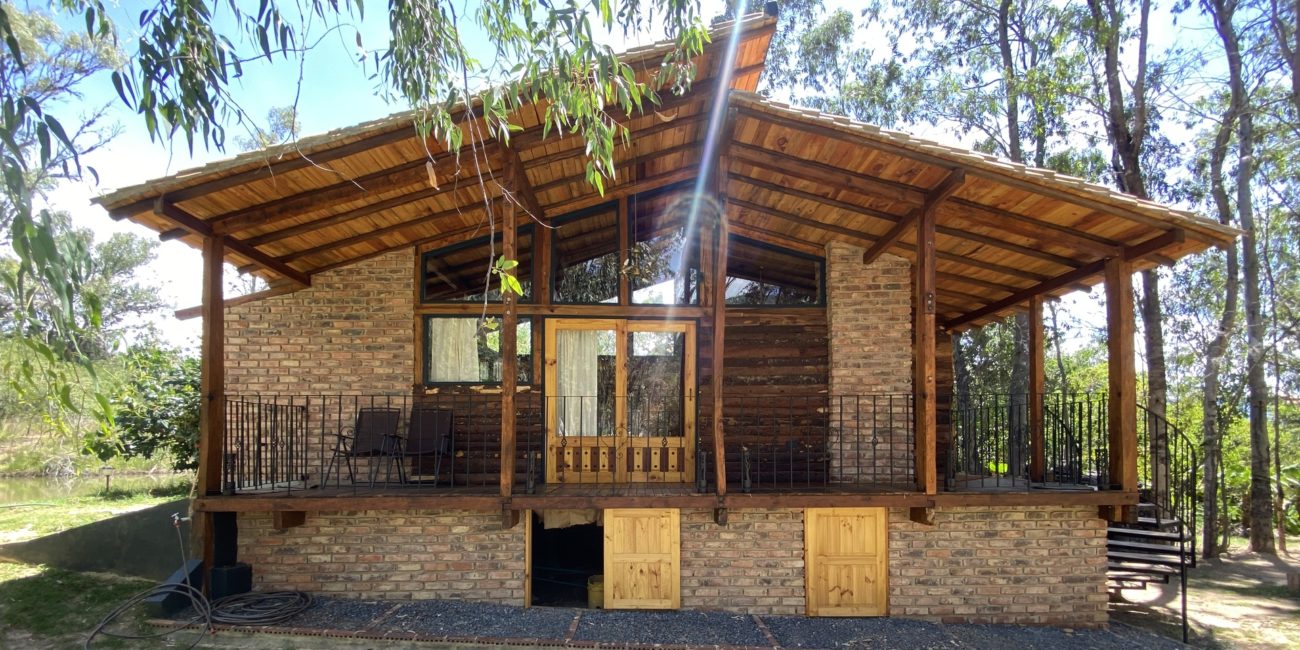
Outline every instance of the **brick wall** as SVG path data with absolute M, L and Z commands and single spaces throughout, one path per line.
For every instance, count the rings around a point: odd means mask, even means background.
M 863 248 L 832 241 L 826 251 L 830 361 L 829 380 L 831 400 L 833 461 L 840 480 L 911 484 L 914 471 L 910 411 L 911 375 L 911 264 L 901 257 L 885 254 L 870 265 L 862 265 Z
M 311 288 L 226 309 L 226 389 L 228 393 L 351 394 L 410 394 L 414 373 L 412 252 L 408 249 L 314 276 Z
M 308 513 L 305 525 L 281 531 L 273 530 L 270 513 L 244 513 L 239 516 L 239 560 L 253 565 L 255 587 L 264 590 L 292 589 L 351 598 L 374 599 L 465 599 L 518 605 L 522 603 L 525 567 L 525 527 L 521 524 L 503 531 L 499 512 L 454 511 L 367 511 L 357 512 Z
M 1039 624 L 1090 628 L 1107 623 L 1106 560 L 1106 528 L 1094 507 L 997 507 L 937 509 L 933 527 L 910 522 L 906 509 L 892 509 L 890 515 L 890 616 L 953 622 Z
M 681 584 L 683 609 L 715 609 L 769 615 L 801 615 L 805 607 L 804 576 L 803 511 L 798 509 L 760 510 L 731 510 L 726 527 L 715 524 L 711 510 L 682 510 L 681 515 Z

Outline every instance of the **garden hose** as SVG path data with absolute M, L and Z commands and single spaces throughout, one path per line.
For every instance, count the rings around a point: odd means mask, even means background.
M 213 624 L 248 626 L 264 626 L 281 624 L 310 607 L 312 601 L 309 594 L 297 591 L 236 594 L 213 602 L 208 600 L 201 591 L 190 585 L 188 573 L 181 583 L 167 583 L 156 586 L 132 596 L 108 614 L 93 628 L 82 646 L 88 650 L 93 640 L 100 636 L 122 639 L 139 640 L 159 638 L 198 626 L 199 632 L 187 648 L 195 648 L 212 629 Z M 157 632 L 141 634 L 111 631 L 107 628 L 134 607 L 153 597 L 178 593 L 189 599 L 194 615 L 180 624 Z M 172 520 L 177 537 L 183 568 L 189 564 L 180 528 L 181 516 L 174 513 Z

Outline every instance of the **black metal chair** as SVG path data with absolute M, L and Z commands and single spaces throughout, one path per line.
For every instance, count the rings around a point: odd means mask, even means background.
M 354 427 L 341 430 L 337 433 L 336 445 L 332 449 L 333 454 L 322 479 L 322 485 L 327 485 L 331 472 L 336 469 L 341 458 L 349 473 L 349 482 L 355 483 L 356 468 L 353 458 L 385 458 L 388 466 L 385 482 L 391 477 L 391 464 L 401 449 L 398 428 L 402 413 L 401 409 L 392 407 L 363 407 L 358 409 Z M 378 462 L 371 464 L 369 484 L 373 487 L 378 471 Z
M 412 409 L 406 438 L 400 441 L 395 455 L 399 458 L 399 479 L 406 483 L 405 465 L 404 458 L 421 458 L 430 455 L 434 456 L 434 484 L 435 488 L 440 480 L 442 459 L 453 452 L 453 414 L 450 409 L 428 406 L 417 406 Z

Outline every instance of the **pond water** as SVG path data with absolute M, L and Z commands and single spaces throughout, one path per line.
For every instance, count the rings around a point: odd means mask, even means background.
M 77 496 L 86 496 L 104 492 L 106 479 L 101 475 L 88 473 L 81 476 L 59 477 L 0 477 L 0 505 L 9 504 L 39 502 Z M 112 490 L 142 491 L 150 488 L 169 486 L 190 479 L 188 474 L 162 474 L 112 476 L 111 485 Z

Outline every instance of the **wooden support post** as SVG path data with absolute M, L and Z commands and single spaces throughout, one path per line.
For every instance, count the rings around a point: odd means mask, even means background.
M 210 236 L 204 239 L 203 249 L 202 304 L 202 322 L 200 392 L 203 398 L 199 415 L 199 464 L 196 478 L 199 494 L 204 496 L 220 494 L 222 486 L 222 462 L 225 428 L 224 375 L 224 306 L 223 293 L 224 237 Z M 197 513 L 194 529 L 199 531 L 206 590 L 208 573 L 214 565 L 215 553 L 212 513 Z
M 517 297 L 514 293 L 503 289 L 502 293 L 503 313 L 500 336 L 500 349 L 502 358 L 501 395 L 500 493 L 503 498 L 509 498 L 512 494 L 515 473 L 516 453 L 516 411 L 515 407 L 518 371 L 517 365 L 517 328 L 518 322 Z M 502 210 L 502 257 L 507 260 L 517 260 L 517 206 L 503 199 L 499 204 Z M 511 275 L 516 275 L 517 267 L 502 272 Z
M 918 491 L 928 494 L 935 494 L 937 490 L 936 461 L 937 455 L 936 346 L 936 277 L 935 254 L 936 210 L 923 210 L 916 222 L 916 261 L 913 304 L 913 365 L 915 474 Z
M 728 255 L 729 230 L 724 205 L 719 205 L 712 270 L 712 313 L 713 337 L 711 349 L 712 374 L 711 379 L 714 465 L 717 494 L 723 497 L 726 493 L 726 473 L 724 427 L 724 356 L 726 319 L 725 298 Z
M 1132 284 L 1132 264 L 1120 258 L 1106 260 L 1105 271 L 1108 335 L 1108 381 L 1109 385 L 1108 424 L 1110 488 L 1135 493 L 1137 489 L 1137 451 L 1136 396 L 1134 347 L 1134 314 Z M 1112 510 L 1118 519 L 1128 520 L 1136 513 L 1132 506 Z
M 1034 482 L 1044 481 L 1045 457 L 1045 438 L 1043 413 L 1044 387 L 1044 346 L 1043 313 L 1044 298 L 1041 294 L 1030 298 L 1028 319 L 1029 323 L 1028 344 L 1029 348 L 1028 399 L 1027 403 L 1030 439 L 1030 479 Z
M 631 226 L 629 219 L 628 197 L 622 197 L 617 200 L 617 232 L 619 268 L 625 270 L 630 268 L 631 240 Z M 632 304 L 629 274 L 621 271 L 618 275 L 619 291 L 619 305 L 625 305 Z

